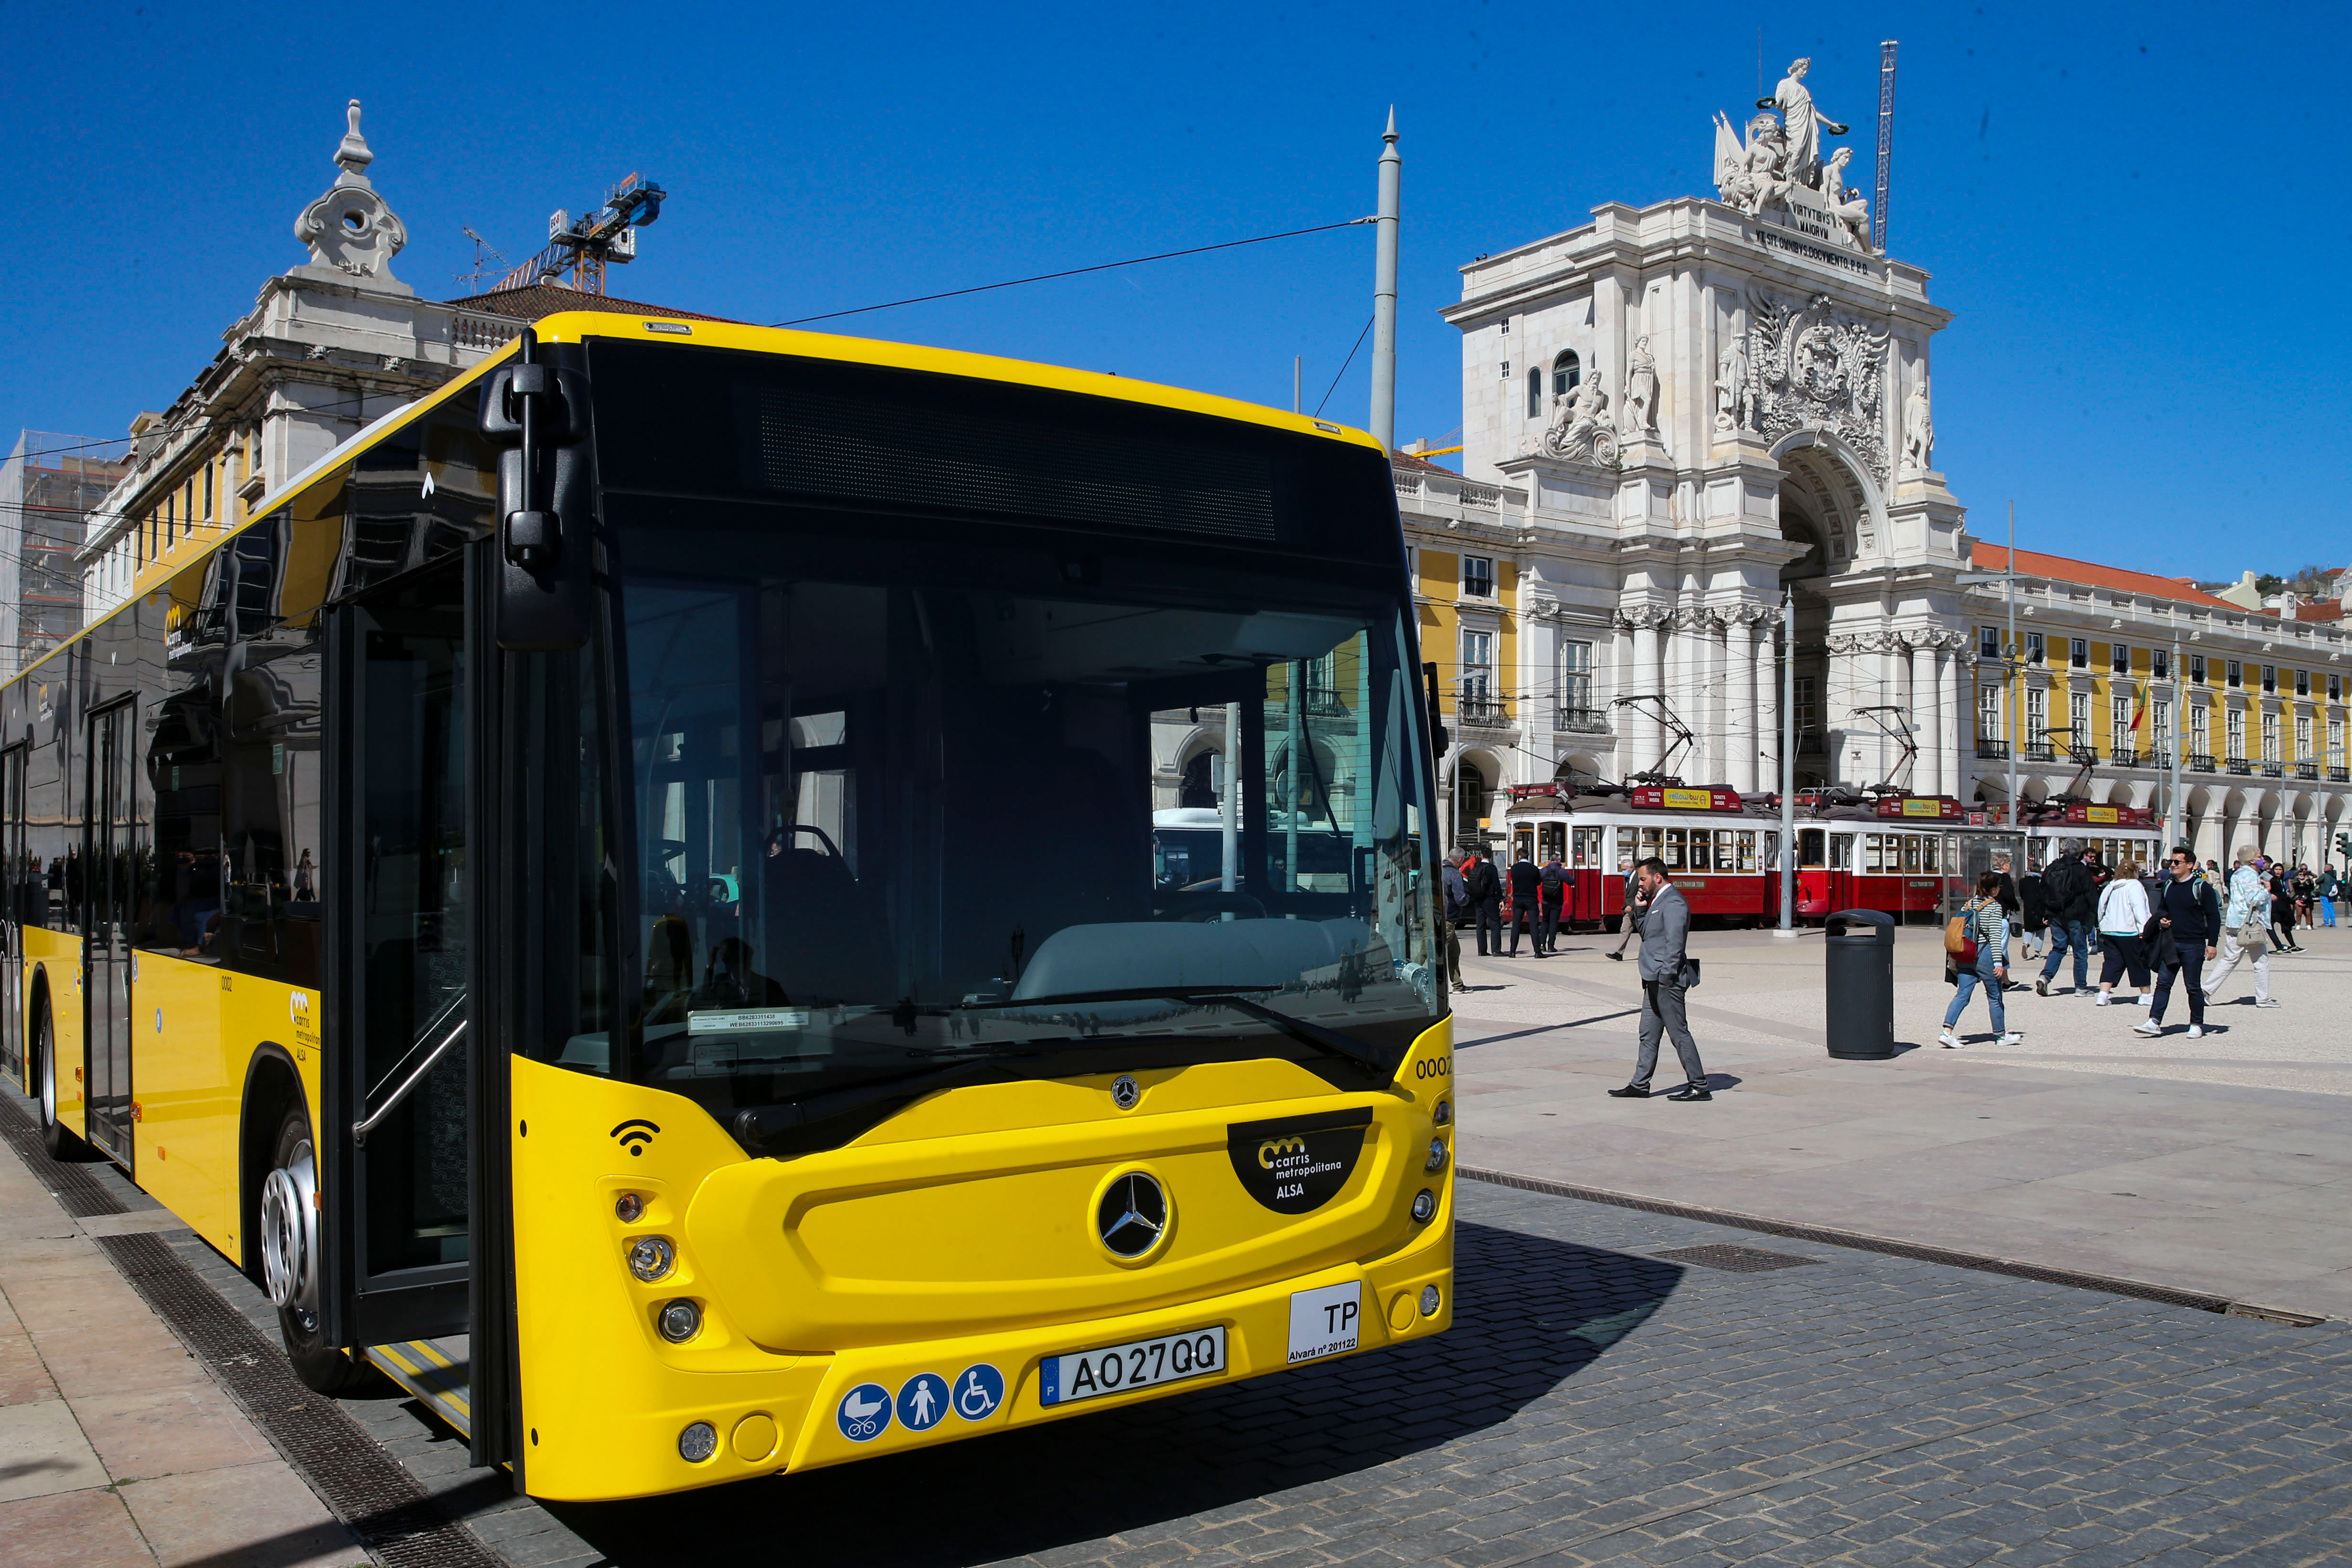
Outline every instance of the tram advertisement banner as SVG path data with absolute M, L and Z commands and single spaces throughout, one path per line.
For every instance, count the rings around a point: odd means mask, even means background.
M 1742 800 L 1735 790 L 1649 786 L 1635 789 L 1632 793 L 1631 803 L 1633 807 L 1694 810 L 1739 810 Z

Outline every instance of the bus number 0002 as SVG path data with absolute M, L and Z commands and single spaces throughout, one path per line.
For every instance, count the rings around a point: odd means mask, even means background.
M 1419 1079 L 1441 1078 L 1450 1076 L 1450 1056 L 1416 1060 L 1415 1066 L 1415 1076 Z

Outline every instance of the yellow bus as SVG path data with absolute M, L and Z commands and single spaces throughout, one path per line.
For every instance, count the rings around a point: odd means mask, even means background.
M 1431 731 L 1387 455 L 1369 438 L 1316 420 L 1126 380 L 953 352 L 709 322 L 556 315 L 438 393 L 379 423 L 274 493 L 204 557 L 148 564 L 126 602 L 0 691 L 0 844 L 7 869 L 6 1051 L 58 1150 L 109 1158 L 269 1291 L 293 1365 L 322 1393 L 389 1374 L 541 1498 L 623 1499 L 824 1465 L 1082 1413 L 1441 1333 L 1453 1313 L 1450 1024 L 1434 945 Z M 1157 813 L 1215 810 L 1214 855 L 1154 856 Z M 1213 774 L 1208 807 L 1179 788 Z

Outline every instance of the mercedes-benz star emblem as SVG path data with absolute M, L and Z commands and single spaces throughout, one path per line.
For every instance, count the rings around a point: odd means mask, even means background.
M 1134 1260 L 1152 1250 L 1165 1236 L 1169 1215 L 1168 1198 L 1158 1179 L 1140 1172 L 1129 1172 L 1114 1180 L 1101 1197 L 1097 1214 L 1097 1231 L 1104 1246 L 1117 1257 Z
M 1140 1094 L 1139 1086 L 1132 1077 L 1122 1074 L 1115 1079 L 1111 1087 L 1111 1094 L 1117 1107 L 1122 1111 L 1130 1110 L 1139 1103 Z

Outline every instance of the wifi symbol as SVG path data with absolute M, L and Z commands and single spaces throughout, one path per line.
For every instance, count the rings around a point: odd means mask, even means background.
M 643 1148 L 650 1145 L 655 1134 L 660 1132 L 658 1125 L 647 1120 L 634 1119 L 621 1123 L 612 1130 L 611 1135 L 634 1155 L 642 1153 Z

